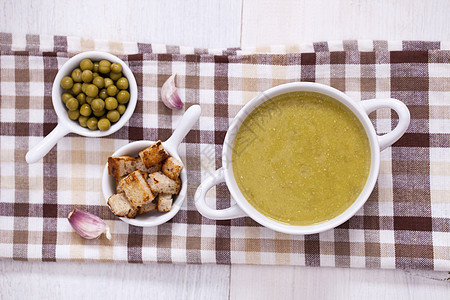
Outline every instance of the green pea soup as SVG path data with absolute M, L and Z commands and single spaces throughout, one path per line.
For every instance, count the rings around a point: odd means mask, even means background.
M 233 173 L 237 184 L 244 197 L 253 207 L 265 216 L 285 224 L 306 226 L 325 222 L 339 215 L 352 205 L 362 191 L 369 175 L 371 157 L 369 141 L 362 125 L 355 115 L 349 109 L 334 98 L 319 93 L 302 91 L 286 93 L 267 100 L 250 113 L 239 128 L 233 144 L 232 163 Z

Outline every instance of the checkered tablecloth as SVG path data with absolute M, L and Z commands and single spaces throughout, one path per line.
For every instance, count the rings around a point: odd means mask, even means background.
M 101 41 L 61 36 L 16 35 L 1 33 L 0 38 L 0 144 L 1 150 L 0 259 L 40 261 L 81 261 L 243 264 L 264 264 L 380 268 L 412 268 L 450 271 L 450 44 L 443 42 L 401 41 L 348 41 L 309 43 L 287 46 L 246 49 L 200 49 L 185 47 Z M 374 98 L 397 98 L 409 107 L 412 118 L 408 131 L 398 142 L 381 153 L 381 169 L 376 187 L 366 204 L 354 217 L 336 229 L 314 235 L 294 236 L 278 233 L 260 226 L 248 217 L 225 221 L 215 221 L 204 218 L 194 209 L 193 196 L 199 183 L 211 172 L 221 166 L 222 143 L 229 124 L 242 106 L 259 93 L 273 86 L 292 81 L 310 81 L 329 85 L 342 91 L 356 101 Z M 179 149 L 188 173 L 188 196 L 180 212 L 169 222 L 158 227 L 144 228 L 130 226 L 116 218 L 105 204 L 101 189 L 101 175 L 108 156 L 116 149 L 130 141 L 167 139 L 184 112 L 168 110 L 159 99 L 159 90 L 165 80 L 176 71 L 180 97 L 185 100 L 185 108 L 195 104 L 201 104 L 202 115 Z M 104 50 L 118 55 L 130 66 L 136 77 L 139 93 L 136 111 L 126 126 L 114 134 L 104 138 L 86 138 L 71 134 L 63 138 L 47 156 L 36 164 L 28 165 L 24 160 L 26 152 L 56 126 L 57 118 L 52 106 L 51 95 L 52 82 L 58 70 L 71 55 L 88 50 Z M 74 207 L 97 214 L 109 224 L 113 233 L 113 239 L 84 240 L 74 233 L 66 218 Z M 380 110 L 370 116 L 379 134 L 390 131 L 397 123 L 397 115 L 387 110 Z M 208 196 L 209 201 L 217 200 L 217 208 L 227 207 L 232 201 L 225 185 L 219 185 Z

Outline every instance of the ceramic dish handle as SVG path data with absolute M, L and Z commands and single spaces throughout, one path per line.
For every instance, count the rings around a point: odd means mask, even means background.
M 47 136 L 31 149 L 27 153 L 25 157 L 27 163 L 31 164 L 37 162 L 47 154 L 54 146 L 58 141 L 60 139 L 69 133 L 70 131 L 69 129 L 60 123 L 47 135 Z
M 199 105 L 193 105 L 187 109 L 178 125 L 177 125 L 175 130 L 170 137 L 166 142 L 168 144 L 177 149 L 179 145 L 183 139 L 191 129 L 198 120 L 201 114 L 201 109 Z
M 399 121 L 396 127 L 392 131 L 387 133 L 383 135 L 379 135 L 378 139 L 380 150 L 381 151 L 392 145 L 394 143 L 405 133 L 410 123 L 410 113 L 406 105 L 400 101 L 395 99 L 390 98 L 388 99 L 383 99 L 365 100 L 360 102 L 362 107 L 368 115 L 369 114 L 378 109 L 385 108 L 389 108 L 395 111 L 399 117 Z
M 224 220 L 237 218 L 247 216 L 246 213 L 241 210 L 237 204 L 235 204 L 228 208 L 220 210 L 213 209 L 206 204 L 205 198 L 206 194 L 211 188 L 220 183 L 225 182 L 224 169 L 220 168 L 210 175 L 204 182 L 200 184 L 195 194 L 194 199 L 196 207 L 201 214 L 206 217 L 210 219 L 217 220 Z

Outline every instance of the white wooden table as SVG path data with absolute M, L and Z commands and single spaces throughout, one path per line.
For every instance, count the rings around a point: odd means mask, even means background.
M 146 0 L 130 1 L 85 0 L 77 1 L 48 1 L 0 0 L 0 32 L 68 35 L 110 40 L 134 41 L 205 47 L 228 47 L 282 44 L 289 44 L 310 41 L 353 39 L 424 40 L 450 40 L 450 0 L 383 0 L 375 1 L 365 0 L 269 1 L 247 0 L 225 1 L 178 0 L 168 1 Z M 102 299 L 136 298 L 140 297 L 162 299 L 291 299 L 450 299 L 450 274 L 445 272 L 422 272 L 418 271 L 256 266 L 176 265 L 93 264 L 83 263 L 39 263 L 0 261 L 0 299 L 77 299 L 81 298 Z

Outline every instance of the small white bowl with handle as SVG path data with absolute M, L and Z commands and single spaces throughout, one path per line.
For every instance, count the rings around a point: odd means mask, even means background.
M 162 224 L 173 218 L 181 208 L 187 193 L 187 171 L 184 165 L 180 177 L 182 186 L 179 194 L 175 196 L 174 195 L 172 209 L 168 212 L 151 211 L 137 216 L 133 219 L 132 218 L 120 217 L 121 220 L 131 225 L 142 227 L 150 227 Z M 193 105 L 187 109 L 172 135 L 162 144 L 166 151 L 172 156 L 181 161 L 181 159 L 178 153 L 178 148 L 181 142 L 199 118 L 201 113 L 201 109 L 199 105 Z M 157 141 L 135 141 L 123 146 L 114 152 L 111 156 L 116 157 L 125 155 L 135 157 L 137 157 L 139 152 L 154 144 Z M 102 185 L 103 193 L 106 203 L 110 196 L 116 193 L 116 183 L 114 177 L 108 174 L 108 164 L 106 164 L 103 172 Z
M 119 58 L 107 52 L 93 51 L 87 51 L 74 56 L 67 61 L 58 72 L 54 80 L 52 88 L 52 103 L 58 118 L 58 124 L 46 137 L 31 148 L 26 155 L 25 159 L 29 164 L 37 162 L 45 156 L 55 145 L 61 138 L 70 133 L 74 133 L 88 137 L 101 137 L 110 135 L 123 127 L 133 114 L 137 103 L 137 95 L 138 93 L 136 80 L 131 70 L 125 62 Z M 76 121 L 71 120 L 68 116 L 67 110 L 61 99 L 64 90 L 60 84 L 61 80 L 66 76 L 70 76 L 73 70 L 78 67 L 81 61 L 86 58 L 88 58 L 94 61 L 106 60 L 122 64 L 122 73 L 128 79 L 129 85 L 130 98 L 125 112 L 116 123 L 113 123 L 109 129 L 105 131 L 96 130 L 94 131 L 83 127 Z
M 304 82 L 293 82 L 274 87 L 264 92 L 253 99 L 240 110 L 232 122 L 225 136 L 222 157 L 222 167 L 211 174 L 199 186 L 194 197 L 196 207 L 203 216 L 216 220 L 231 219 L 246 216 L 250 217 L 260 224 L 273 230 L 289 234 L 312 234 L 322 232 L 338 226 L 346 221 L 356 213 L 366 201 L 374 188 L 378 175 L 380 163 L 380 152 L 394 143 L 403 135 L 409 126 L 410 118 L 409 111 L 405 104 L 395 99 L 378 99 L 356 102 L 340 91 L 329 86 L 316 83 Z M 362 125 L 369 141 L 371 157 L 370 171 L 364 187 L 358 198 L 354 200 L 353 204 L 337 216 L 325 222 L 306 226 L 291 225 L 274 220 L 264 215 L 254 208 L 246 199 L 240 190 L 234 177 L 232 166 L 232 151 L 235 138 L 241 125 L 249 114 L 262 103 L 276 96 L 290 92 L 298 91 L 306 91 L 320 93 L 332 97 L 350 109 Z M 399 115 L 399 122 L 391 132 L 378 136 L 367 114 L 381 108 L 391 108 Z M 216 185 L 225 182 L 236 204 L 226 209 L 218 210 L 207 205 L 205 198 L 207 191 Z

